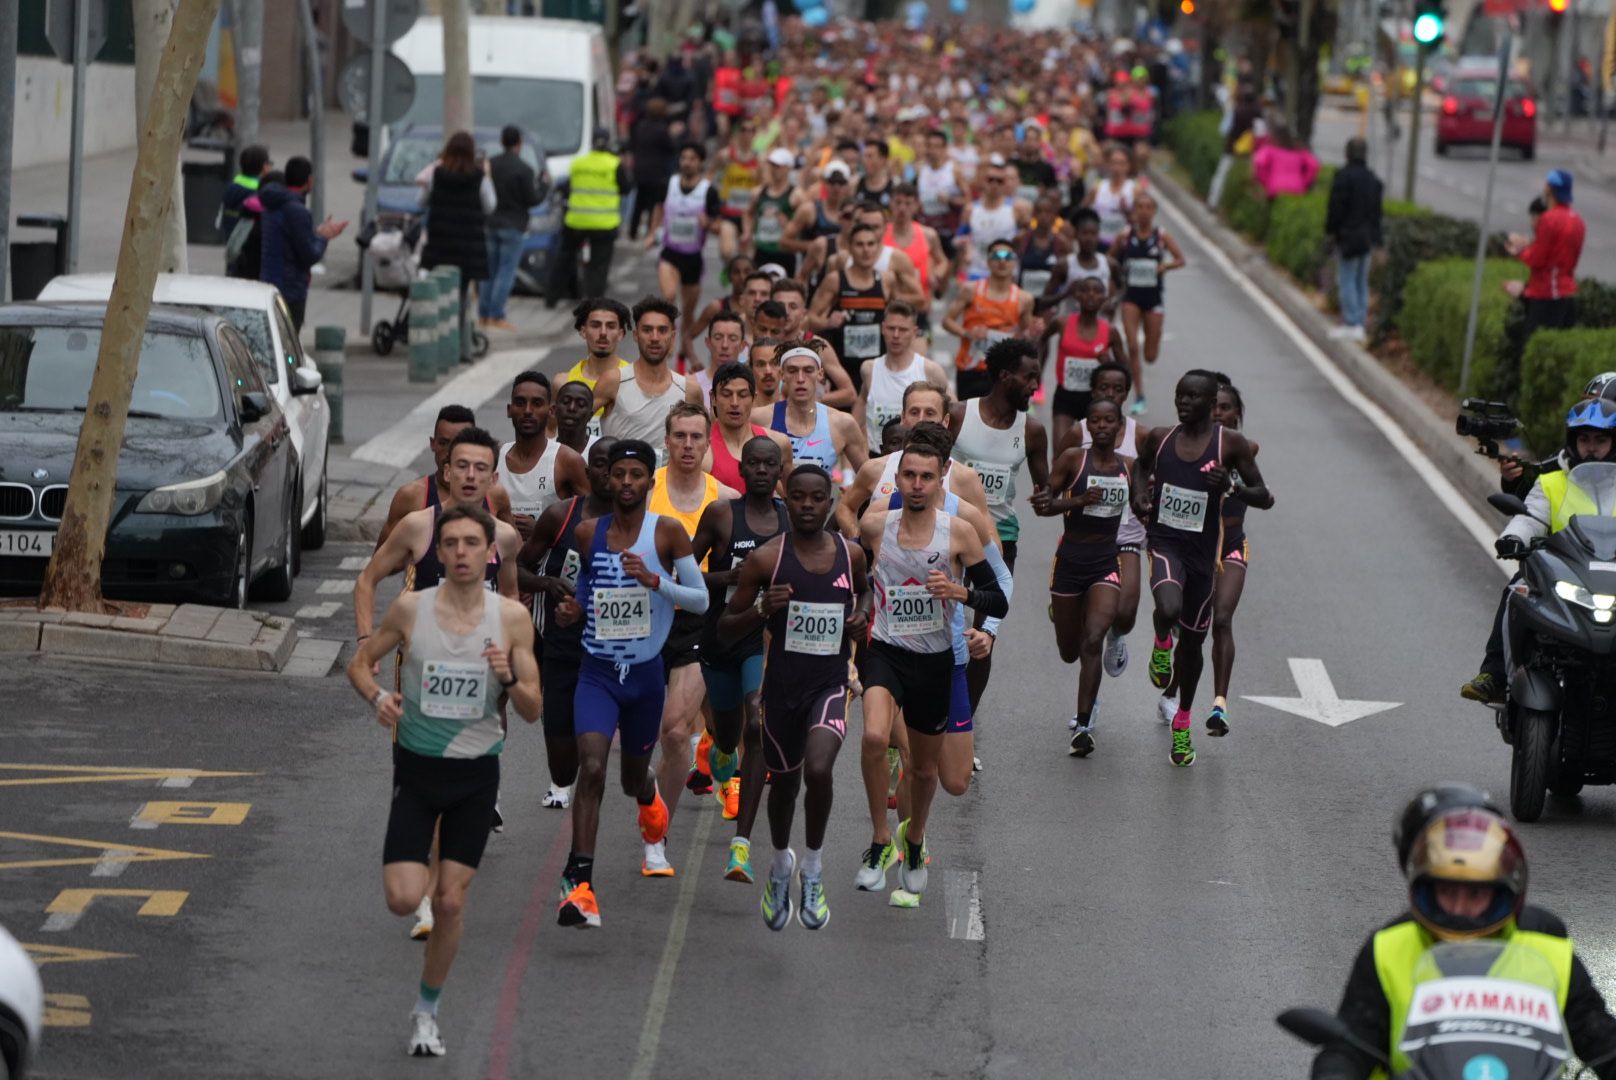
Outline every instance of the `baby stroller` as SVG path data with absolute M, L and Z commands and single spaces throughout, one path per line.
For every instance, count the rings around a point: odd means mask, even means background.
M 374 352 L 380 356 L 390 355 L 395 343 L 408 341 L 410 287 L 419 270 L 419 243 L 422 233 L 422 222 L 420 216 L 380 215 L 377 227 L 362 239 L 361 246 L 368 247 L 371 254 L 375 286 L 378 290 L 397 291 L 401 297 L 399 308 L 391 320 L 380 320 L 372 327 L 371 341 Z

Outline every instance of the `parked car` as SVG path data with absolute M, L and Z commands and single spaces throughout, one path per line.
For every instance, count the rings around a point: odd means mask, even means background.
M 193 601 L 241 607 L 251 591 L 273 601 L 290 598 L 299 540 L 296 457 L 286 415 L 275 403 L 245 337 L 223 317 L 154 308 L 143 340 L 117 472 L 102 572 L 102 590 L 108 597 L 172 602 Z M 35 302 L 0 305 L 0 592 L 13 596 L 37 594 L 63 511 L 69 478 L 101 341 L 105 304 Z
M 160 274 L 153 299 L 157 304 L 190 308 L 224 317 L 243 335 L 258 362 L 267 388 L 289 421 L 292 441 L 299 463 L 301 549 L 318 550 L 326 539 L 329 502 L 327 468 L 331 417 L 320 374 L 311 356 L 305 352 L 283 299 L 274 285 L 220 276 Z M 39 300 L 107 302 L 111 292 L 113 274 L 83 274 L 57 277 L 46 286 Z
M 1493 131 L 1493 105 L 1497 89 L 1497 69 L 1495 61 L 1491 69 L 1461 66 L 1450 79 L 1437 116 L 1435 150 L 1437 155 L 1446 155 L 1450 147 L 1457 145 L 1490 145 Z M 1516 149 L 1526 161 L 1535 158 L 1537 105 L 1531 87 L 1523 79 L 1511 78 L 1506 85 L 1500 146 Z

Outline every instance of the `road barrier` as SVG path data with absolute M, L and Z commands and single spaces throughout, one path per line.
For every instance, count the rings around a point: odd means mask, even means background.
M 340 326 L 320 326 L 315 329 L 315 362 L 321 376 L 330 417 L 329 438 L 331 442 L 339 444 L 343 443 L 344 397 L 345 329 Z
M 439 276 L 441 293 L 440 320 L 440 350 L 438 354 L 438 374 L 448 376 L 457 368 L 464 353 L 461 330 L 460 295 L 461 270 L 457 267 L 444 265 L 433 272 Z
M 439 291 L 436 279 L 429 277 L 413 281 L 410 286 L 408 381 L 412 383 L 435 383 L 438 370 Z

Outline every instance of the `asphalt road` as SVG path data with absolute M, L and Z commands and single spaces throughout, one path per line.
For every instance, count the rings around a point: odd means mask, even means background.
M 1223 368 L 1241 385 L 1278 508 L 1249 515 L 1254 559 L 1240 615 L 1231 737 L 1199 740 L 1196 766 L 1173 769 L 1145 673 L 1146 631 L 1133 634 L 1134 666 L 1103 688 L 1096 755 L 1080 762 L 1065 754 L 1076 672 L 1059 664 L 1045 615 L 1044 574 L 1057 534 L 1053 521 L 1025 528 L 1018 590 L 977 730 L 986 768 L 965 798 L 940 801 L 931 832 L 933 887 L 918 910 L 899 910 L 851 885 L 868 834 L 855 752 L 843 752 L 826 860 L 832 921 L 824 931 L 768 933 L 757 912 L 759 890 L 721 879 L 728 830 L 712 801 L 683 803 L 668 844 L 677 878 L 642 880 L 632 805 L 608 794 L 596 872 L 605 928 L 583 935 L 554 926 L 554 887 L 568 844 L 567 815 L 538 807 L 548 781 L 537 731 L 514 730 L 504 759 L 506 832 L 493 840 L 470 898 L 467 935 L 441 1007 L 449 1058 L 415 1064 L 403 1056 L 421 949 L 382 905 L 379 865 L 389 780 L 386 742 L 339 674 L 319 681 L 100 668 L 36 658 L 14 662 L 5 681 L 10 710 L 0 770 L 0 919 L 40 952 L 56 1011 L 41 1064 L 42 1077 L 129 1077 L 274 1075 L 514 1077 L 559 1072 L 588 1077 L 695 1077 L 730 1068 L 786 1077 L 1299 1076 L 1308 1054 L 1271 1022 L 1293 1003 L 1333 1004 L 1360 941 L 1403 903 L 1388 841 L 1393 814 L 1419 785 L 1459 777 L 1505 792 L 1508 757 L 1487 712 L 1457 699 L 1456 686 L 1473 672 L 1502 579 L 1488 554 L 1436 501 L 1419 475 L 1191 240 L 1191 266 L 1170 280 L 1170 338 L 1154 381 L 1154 421 L 1169 421 L 1167 380 L 1191 365 Z M 1532 898 L 1566 917 L 1597 974 L 1616 973 L 1616 935 L 1607 918 L 1616 791 L 1592 789 L 1522 831 L 1532 860 Z M 1297 695 L 1291 659 L 1320 659 L 1341 697 L 1399 703 L 1336 729 L 1240 698 Z M 155 849 L 114 875 L 118 844 Z M 155 769 L 228 773 L 178 778 Z M 85 898 L 95 887 L 141 892 Z M 151 807 L 178 799 L 221 806 Z

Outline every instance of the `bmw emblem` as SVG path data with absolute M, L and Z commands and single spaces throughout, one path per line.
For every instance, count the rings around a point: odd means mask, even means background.
M 47 478 L 49 474 L 47 469 L 42 468 L 37 468 L 31 473 L 34 480 L 43 480 Z

